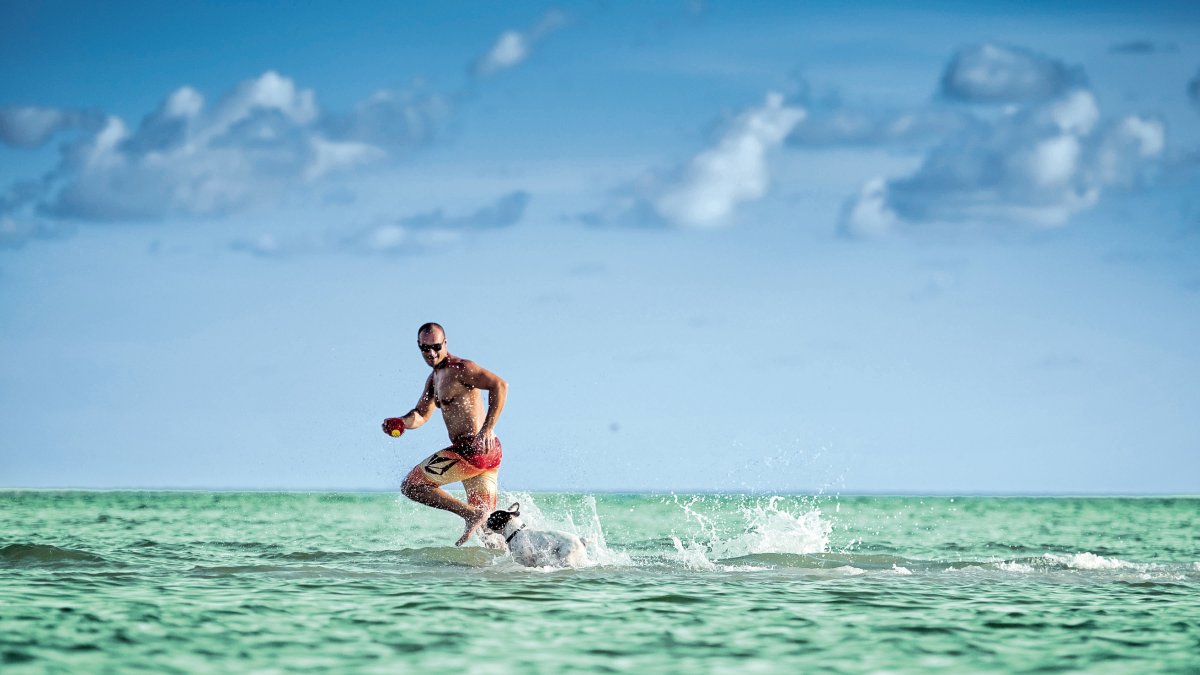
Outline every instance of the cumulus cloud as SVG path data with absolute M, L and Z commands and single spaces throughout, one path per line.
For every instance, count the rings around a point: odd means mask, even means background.
M 915 144 L 938 138 L 960 130 L 969 123 L 969 118 L 956 111 L 930 109 L 899 112 L 884 111 L 878 112 L 848 108 L 829 110 L 810 110 L 808 117 L 788 137 L 789 145 L 809 147 L 848 146 L 874 146 L 890 144 Z
M 400 225 L 412 229 L 482 230 L 509 227 L 519 222 L 530 200 L 530 194 L 524 191 L 514 191 L 502 197 L 493 204 L 483 207 L 470 214 L 459 216 L 447 216 L 441 209 L 404 218 L 399 221 Z
M 739 114 L 712 145 L 666 175 L 646 177 L 635 185 L 622 189 L 604 210 L 580 217 L 587 224 L 621 224 L 638 226 L 666 224 L 690 228 L 712 228 L 724 224 L 740 204 L 762 198 L 770 185 L 768 152 L 781 143 L 806 114 L 804 109 L 786 104 L 782 94 L 771 92 L 761 106 L 750 108 Z
M 486 77 L 514 67 L 527 59 L 534 46 L 550 34 L 566 25 L 569 17 L 563 12 L 552 8 L 544 14 L 534 26 L 524 32 L 513 30 L 503 32 L 489 50 L 476 59 L 472 67 L 472 73 L 477 77 Z
M 1100 109 L 1092 91 L 1078 87 L 1048 101 L 1015 110 L 990 123 L 973 125 L 933 148 L 913 175 L 896 179 L 872 178 L 843 208 L 841 232 L 854 236 L 881 236 L 907 226 L 932 223 L 1008 223 L 1047 227 L 1063 225 L 1074 215 L 1094 206 L 1106 188 L 1131 186 L 1148 173 L 1165 147 L 1165 128 L 1160 120 L 1133 115 L 1102 124 Z
M 266 233 L 254 237 L 235 240 L 230 249 L 266 258 L 287 258 L 302 254 L 333 250 L 357 254 L 375 254 L 386 255 L 411 253 L 439 249 L 458 242 L 476 232 L 511 227 L 520 222 L 531 199 L 529 192 L 514 191 L 472 212 L 460 215 L 448 215 L 440 209 L 376 224 L 350 233 L 331 232 L 319 237 L 289 237 Z
M 93 129 L 102 121 L 102 115 L 93 111 L 71 110 L 34 106 L 0 106 L 0 142 L 16 147 L 33 148 L 41 146 L 57 133 L 71 129 Z
M 808 114 L 797 124 L 787 138 L 787 144 L 797 147 L 871 146 L 890 145 L 916 145 L 943 138 L 949 134 L 960 131 L 972 121 L 971 116 L 962 111 L 944 106 L 925 106 L 913 109 L 899 110 L 867 105 L 852 105 L 844 101 L 837 92 L 814 93 L 807 81 L 801 80 L 797 83 L 800 91 L 795 97 L 794 103 L 804 108 Z
M 380 90 L 355 106 L 350 114 L 326 114 L 323 119 L 322 128 L 330 140 L 365 144 L 394 151 L 406 149 L 432 141 L 452 112 L 451 99 L 446 95 L 425 92 L 419 88 L 411 91 Z
M 954 54 L 943 73 L 941 80 L 941 92 L 947 99 L 971 103 L 1012 104 L 1042 101 L 1062 95 L 1070 89 L 1084 85 L 1083 73 L 1080 69 L 1067 66 L 1060 61 L 1025 49 L 988 43 L 964 47 Z
M 471 213 L 457 216 L 448 216 L 440 209 L 426 213 L 406 217 L 362 230 L 340 240 L 340 247 L 351 252 L 374 254 L 391 254 L 418 251 L 441 247 L 458 242 L 470 232 L 511 227 L 521 221 L 531 196 L 525 191 L 516 191 L 503 196 L 493 203 L 480 208 Z
M 271 70 L 258 77 L 240 83 L 211 106 L 200 92 L 185 86 L 171 93 L 133 129 L 115 115 L 102 118 L 92 134 L 66 146 L 61 162 L 43 180 L 12 185 L 0 206 L 0 213 L 19 221 L 39 217 L 82 220 L 140 219 L 177 215 L 219 215 L 276 197 L 292 186 L 309 184 L 329 174 L 376 162 L 405 148 L 427 142 L 450 106 L 442 97 L 385 91 L 378 92 L 347 114 L 327 114 L 319 110 L 314 92 Z M 52 131 L 51 116 L 25 115 L 20 135 L 13 136 L 31 144 Z
M 845 145 L 904 145 L 924 147 L 924 160 L 913 174 L 897 178 L 871 177 L 843 206 L 838 229 L 844 234 L 857 237 L 878 237 L 924 225 L 1009 224 L 1043 227 L 1062 226 L 1075 215 L 1095 206 L 1106 189 L 1133 187 L 1152 178 L 1165 151 L 1165 126 L 1159 119 L 1137 115 L 1105 120 L 1095 95 L 1086 85 L 1084 73 L 1055 59 L 1020 48 L 983 44 L 959 49 L 948 62 L 941 80 L 941 94 L 923 108 L 897 112 L 845 105 L 836 96 L 810 97 L 805 85 L 800 96 L 810 114 L 791 133 L 787 142 L 794 147 Z

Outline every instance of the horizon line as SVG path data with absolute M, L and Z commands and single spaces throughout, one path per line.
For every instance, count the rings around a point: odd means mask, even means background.
M 1114 491 L 1028 491 L 884 490 L 849 490 L 843 491 L 790 489 L 786 490 L 760 490 L 708 488 L 700 489 L 638 489 L 616 488 L 592 489 L 535 487 L 511 489 L 506 491 L 569 494 L 645 495 L 697 494 L 710 495 L 753 495 L 831 497 L 1030 497 L 1200 498 L 1200 493 L 1133 491 L 1122 492 Z M 400 494 L 399 489 L 379 488 L 314 487 L 310 488 L 256 487 L 94 487 L 62 486 L 50 487 L 0 486 L 0 492 L 193 492 L 220 493 L 317 493 Z

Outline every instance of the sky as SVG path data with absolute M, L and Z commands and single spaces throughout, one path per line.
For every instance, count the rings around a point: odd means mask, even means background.
M 500 486 L 507 489 L 857 493 L 1200 493 L 1200 10 L 1192 3 L 802 3 L 780 2 L 524 3 L 14 2 L 0 6 L 0 487 L 394 489 L 411 466 L 447 442 L 438 422 L 391 440 L 378 423 L 411 410 L 429 373 L 415 346 L 415 328 L 429 320 L 445 325 L 450 349 L 507 379 L 510 396 L 497 430 L 506 448 Z

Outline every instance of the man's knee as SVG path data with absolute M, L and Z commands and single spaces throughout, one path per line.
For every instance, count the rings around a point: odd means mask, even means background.
M 417 495 L 428 491 L 435 486 L 423 477 L 420 466 L 413 469 L 405 478 L 402 482 L 401 487 L 401 493 L 405 496 L 411 498 Z
M 467 496 L 467 500 L 470 505 L 477 508 L 484 508 L 490 510 L 495 510 L 497 498 L 495 494 L 490 494 L 486 492 L 469 492 Z

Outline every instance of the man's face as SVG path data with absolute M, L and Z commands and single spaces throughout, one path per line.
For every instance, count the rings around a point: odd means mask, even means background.
M 447 357 L 447 352 L 445 342 L 445 335 L 440 331 L 434 330 L 420 333 L 418 337 L 418 346 L 421 351 L 421 354 L 426 363 L 432 367 L 437 365 Z

